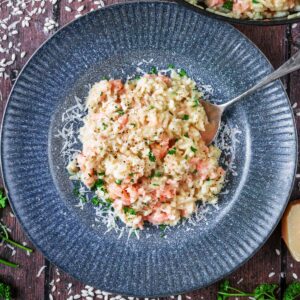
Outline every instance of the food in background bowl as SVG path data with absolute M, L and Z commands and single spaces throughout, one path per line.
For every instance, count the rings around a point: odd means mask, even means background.
M 190 3 L 204 9 L 203 3 L 205 5 L 207 10 L 212 12 L 218 14 L 228 17 L 238 19 L 252 19 L 256 20 L 263 19 L 285 17 L 291 18 L 300 16 L 300 0 L 232 0 L 207 0 L 200 2 L 197 0 L 186 0 Z
M 202 96 L 194 81 L 187 76 L 183 69 L 178 73 L 172 70 L 169 77 L 155 72 L 131 80 L 127 80 L 124 85 L 121 80 L 103 80 L 93 85 L 89 92 L 87 103 L 88 113 L 84 120 L 84 125 L 80 131 L 80 137 L 82 144 L 82 150 L 68 166 L 69 173 L 76 175 L 87 187 L 95 191 L 97 201 L 104 201 L 112 206 L 116 215 L 128 226 L 135 228 L 142 228 L 145 220 L 155 225 L 176 225 L 182 217 L 188 218 L 196 211 L 196 201 L 216 203 L 218 194 L 223 186 L 225 172 L 218 164 L 220 150 L 212 145 L 206 146 L 200 135 L 208 121 L 204 108 L 199 104 Z

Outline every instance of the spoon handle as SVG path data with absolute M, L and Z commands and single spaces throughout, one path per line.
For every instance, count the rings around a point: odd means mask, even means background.
M 262 79 L 262 80 L 252 87 L 240 95 L 225 103 L 221 105 L 220 105 L 224 111 L 225 109 L 241 99 L 242 98 L 252 93 L 275 80 L 288 74 L 299 69 L 300 69 L 300 51 L 298 51 L 288 60 L 281 66 L 276 70 Z

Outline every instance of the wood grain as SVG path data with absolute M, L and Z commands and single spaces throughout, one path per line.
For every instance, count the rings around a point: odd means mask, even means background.
M 296 71 L 289 76 L 289 93 L 290 99 L 292 104 L 297 103 L 297 107 L 293 110 L 295 111 L 295 118 L 297 126 L 299 133 L 300 127 L 300 116 L 297 116 L 296 114 L 300 112 L 300 71 Z M 292 282 L 296 280 L 296 279 L 300 280 L 300 262 L 296 262 L 289 253 L 287 250 L 284 257 L 282 258 L 285 264 L 286 268 L 286 280 L 287 284 Z M 289 50 L 289 55 L 293 54 L 300 49 L 300 25 L 295 24 L 294 26 L 289 27 L 288 35 L 289 45 L 290 45 Z M 299 179 L 296 179 L 292 196 L 291 195 L 291 200 L 300 199 L 300 183 Z M 298 173 L 300 173 L 299 164 L 298 166 Z
M 11 256 L 12 251 L 7 248 L 0 247 L 0 256 L 6 259 L 20 264 L 20 268 L 15 270 L 7 267 L 0 269 L 0 279 L 10 284 L 14 287 L 14 298 L 25 300 L 29 299 L 34 300 L 44 299 L 44 289 L 45 275 L 43 272 L 40 277 L 36 277 L 39 270 L 45 263 L 45 258 L 40 252 L 36 250 L 29 256 L 21 250 L 17 250 L 15 255 Z M 22 59 L 18 55 L 15 62 L 8 70 L 9 78 L 0 80 L 0 87 L 3 99 L 0 105 L 0 117 L 2 118 L 4 108 L 10 91 L 17 74 L 30 56 L 42 42 L 49 36 L 43 32 L 44 18 L 52 16 L 52 5 L 46 3 L 45 7 L 46 13 L 33 18 L 33 21 L 28 28 L 19 28 L 19 33 L 8 38 L 15 45 L 20 44 L 20 51 L 27 51 L 27 55 Z M 11 217 L 11 209 L 7 208 L 2 212 L 0 212 L 3 222 L 12 230 L 11 237 L 19 242 L 26 242 L 30 247 L 34 248 L 24 233 L 16 218 Z M 2 5 L 0 11 L 0 19 L 6 17 L 8 12 Z M 8 57 L 1 54 L 0 60 Z M 0 35 L 3 36 L 3 30 Z
M 15 261 L 22 262 L 22 267 L 18 270 L 4 268 L 0 269 L 0 279 L 10 283 L 18 293 L 15 295 L 15 299 L 26 300 L 38 300 L 49 299 L 49 293 L 56 300 L 65 300 L 71 295 L 79 294 L 84 285 L 58 269 L 44 259 L 42 255 L 36 250 L 30 257 L 19 250 L 14 257 L 10 257 L 10 249 L 0 247 L 0 256 Z M 228 277 L 233 285 L 249 291 L 262 282 L 278 283 L 285 287 L 285 280 L 280 279 L 280 272 L 287 272 L 287 282 L 292 281 L 293 272 L 300 277 L 300 264 L 293 261 L 280 239 L 280 228 L 278 227 L 264 246 L 247 263 Z M 0 87 L 3 98 L 0 108 L 0 116 L 2 116 L 5 103 L 12 86 L 12 81 L 15 76 L 13 70 L 19 71 L 32 52 L 49 36 L 43 32 L 44 19 L 47 16 L 57 21 L 61 26 L 73 20 L 76 15 L 82 14 L 101 6 L 101 1 L 96 4 L 92 1 L 86 0 L 81 2 L 75 1 L 71 3 L 67 0 L 61 0 L 53 7 L 48 1 L 46 5 L 46 15 L 36 17 L 34 26 L 26 30 L 22 30 L 18 35 L 12 38 L 17 42 L 21 42 L 23 48 L 28 53 L 23 60 L 19 60 L 9 69 L 10 80 L 0 79 Z M 300 41 L 300 26 L 293 28 L 285 26 L 273 27 L 235 26 L 254 42 L 265 54 L 270 60 L 274 67 L 278 67 L 290 54 L 296 51 L 295 44 Z M 284 83 L 290 96 L 292 103 L 298 103 L 300 113 L 300 73 L 298 72 L 285 79 Z M 15 218 L 11 217 L 9 209 L 4 210 L 3 219 L 12 229 L 12 237 L 19 241 L 25 241 L 30 244 Z M 219 282 L 209 287 L 198 291 L 194 291 L 182 297 L 182 299 L 202 299 L 206 300 L 215 299 Z M 299 198 L 300 194 L 297 181 L 291 199 Z M 48 266 L 40 277 L 36 277 L 38 270 L 44 265 Z M 105 0 L 105 4 L 116 4 L 119 0 Z M 0 9 L 0 19 L 6 12 Z M 67 288 L 70 283 L 72 284 L 70 293 Z M 297 126 L 300 130 L 300 124 L 297 118 Z M 276 254 L 276 249 L 280 251 L 280 255 Z

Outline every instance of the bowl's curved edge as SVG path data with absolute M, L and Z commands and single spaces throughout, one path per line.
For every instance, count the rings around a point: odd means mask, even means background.
M 258 26 L 274 26 L 287 25 L 295 23 L 300 22 L 300 16 L 298 17 L 287 19 L 289 18 L 283 18 L 265 19 L 261 20 L 243 19 L 239 19 L 228 17 L 215 13 L 209 11 L 205 9 L 202 9 L 190 3 L 185 0 L 171 0 L 177 2 L 197 12 L 206 16 L 237 25 Z
M 3 141 L 3 126 L 7 109 L 14 89 L 17 84 L 19 79 L 33 58 L 45 45 L 50 40 L 59 32 L 70 24 L 98 11 L 108 9 L 113 6 L 119 6 L 142 2 L 151 3 L 162 3 L 183 5 L 189 9 L 198 12 L 202 10 L 182 0 L 130 0 L 124 3 L 116 3 L 88 13 L 77 19 L 73 20 L 61 27 L 51 36 L 47 39 L 37 48 L 23 67 L 12 87 L 3 111 L 3 117 L 1 122 L 0 145 L 0 176 L 2 176 L 4 188 L 13 212 L 24 230 L 24 232 L 29 239 L 34 245 L 47 259 L 50 263 L 57 264 L 57 263 L 51 260 L 37 244 L 34 239 L 26 229 L 25 225 L 21 220 L 10 198 L 9 192 L 5 178 L 3 168 L 3 157 L 2 153 Z M 295 175 L 297 171 L 298 155 L 297 157 L 298 149 L 298 138 L 295 119 L 292 108 L 289 101 L 289 108 L 293 119 L 295 138 L 295 154 L 296 152 L 294 163 L 294 175 L 288 195 L 287 199 L 285 199 L 285 203 L 278 219 L 269 233 L 253 253 L 234 268 L 216 279 L 209 284 L 194 287 L 190 289 L 174 291 L 174 294 L 182 294 L 197 290 L 211 285 L 221 280 L 239 268 L 243 265 L 258 252 L 269 238 L 279 223 L 287 205 L 292 192 L 295 180 Z M 148 295 L 138 294 L 128 294 L 124 291 L 123 296 L 148 297 L 165 297 L 170 295 L 169 293 Z M 242 37 L 255 47 L 269 64 L 272 65 L 268 59 L 260 49 L 242 33 L 236 29 Z M 62 267 L 58 266 L 61 270 L 69 274 L 74 278 L 80 281 L 82 280 L 74 274 L 70 273 Z M 210 17 L 216 15 L 206 11 L 201 13 L 207 17 Z M 231 18 L 222 17 L 217 15 L 217 17 L 215 18 L 223 21 Z M 288 100 L 289 98 L 280 80 L 281 87 Z M 119 294 L 119 291 L 109 290 L 106 291 L 115 294 Z M 259 24 L 255 23 L 254 25 L 268 25 L 266 24 Z M 241 24 L 246 24 L 243 22 L 235 22 Z M 283 24 L 274 24 L 278 26 Z M 227 24 L 228 27 L 233 25 Z

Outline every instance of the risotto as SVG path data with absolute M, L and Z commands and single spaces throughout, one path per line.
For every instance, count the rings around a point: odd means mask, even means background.
M 82 143 L 82 150 L 68 166 L 70 174 L 77 174 L 78 178 L 89 188 L 95 192 L 95 197 L 91 200 L 95 204 L 103 202 L 113 207 L 116 217 L 120 218 L 127 226 L 142 229 L 145 221 L 157 225 L 176 225 L 181 218 L 188 218 L 196 209 L 196 201 L 215 203 L 224 181 L 225 172 L 219 165 L 220 150 L 212 145 L 206 146 L 201 137 L 201 131 L 204 131 L 207 118 L 205 111 L 200 102 L 202 95 L 196 86 L 195 82 L 187 76 L 183 70 L 178 73 L 172 70 L 170 76 L 159 74 L 147 74 L 141 77 L 137 77 L 124 83 L 120 80 L 103 80 L 93 85 L 89 92 L 86 104 L 89 112 L 84 119 L 84 124 L 80 131 L 80 139 Z
M 297 17 L 300 15 L 300 6 L 300 0 L 207 0 L 200 2 L 197 0 L 186 0 L 189 2 L 202 8 L 201 2 L 206 4 L 208 10 L 218 14 L 233 18 L 242 19 L 264 19 L 280 17 L 284 17 L 288 16 L 288 18 Z

